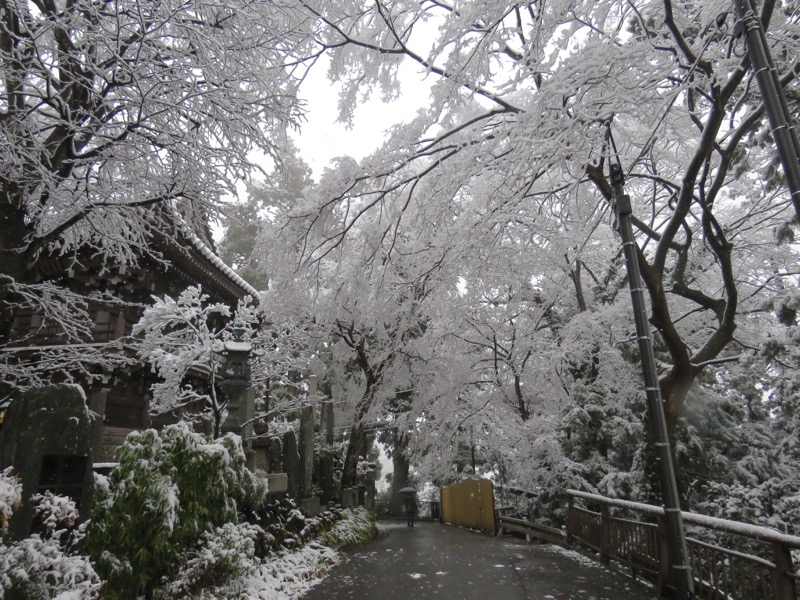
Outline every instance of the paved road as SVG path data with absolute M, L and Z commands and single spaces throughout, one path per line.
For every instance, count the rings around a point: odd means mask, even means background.
M 303 596 L 303 600 L 379 600 L 400 599 L 423 600 L 429 599 L 470 600 L 653 600 L 654 595 L 651 589 L 607 569 L 577 553 L 546 545 L 530 544 L 511 537 L 496 537 L 439 524 L 422 522 L 411 528 L 402 523 L 380 523 L 377 538 L 348 552 L 349 560 L 337 568 L 320 584 Z

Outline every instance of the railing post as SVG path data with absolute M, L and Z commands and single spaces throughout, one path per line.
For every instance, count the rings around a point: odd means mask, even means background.
M 666 587 L 670 580 L 671 571 L 670 552 L 669 541 L 665 524 L 665 520 L 663 516 L 657 516 L 658 536 L 658 561 L 659 565 L 658 580 L 656 586 L 656 590 L 659 598 L 664 598 Z
M 565 540 L 568 546 L 572 541 L 573 536 L 572 532 L 573 528 L 572 525 L 574 517 L 574 503 L 575 499 L 572 495 L 568 495 L 568 505 L 567 520 L 565 536 Z
M 796 587 L 795 580 L 787 574 L 794 574 L 793 562 L 790 549 L 784 545 L 777 542 L 773 544 L 775 566 L 774 585 L 775 600 L 796 600 Z
M 601 527 L 599 544 L 600 560 L 602 564 L 608 564 L 610 559 L 611 524 L 610 510 L 607 504 L 603 504 L 601 507 Z

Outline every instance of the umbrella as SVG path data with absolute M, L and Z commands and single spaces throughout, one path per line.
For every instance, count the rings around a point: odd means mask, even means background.
M 398 490 L 399 495 L 400 494 L 413 494 L 417 493 L 417 490 L 411 487 L 405 487 Z

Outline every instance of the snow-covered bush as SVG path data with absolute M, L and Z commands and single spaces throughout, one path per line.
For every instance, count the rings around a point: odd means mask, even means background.
M 44 538 L 51 538 L 58 534 L 62 534 L 77 523 L 79 514 L 74 502 L 69 498 L 53 494 L 49 491 L 45 491 L 44 494 L 37 494 L 32 498 L 36 504 L 34 511 L 37 525 Z M 80 529 L 80 537 L 83 538 L 83 529 Z M 67 529 L 58 529 L 59 525 Z
M 327 572 L 342 561 L 342 554 L 331 548 L 318 543 L 311 543 L 294 550 L 281 550 L 257 566 L 257 570 L 252 574 L 231 580 L 226 585 L 201 591 L 194 599 L 199 600 L 239 600 L 245 598 L 249 600 L 293 600 L 303 595 L 309 588 L 318 583 Z
M 202 547 L 205 534 L 228 524 L 238 524 L 240 514 L 250 512 L 264 501 L 267 491 L 265 483 L 246 468 L 240 437 L 231 434 L 214 441 L 192 431 L 186 423 L 166 427 L 161 433 L 154 430 L 131 433 L 118 452 L 119 466 L 111 473 L 106 484 L 101 485 L 88 533 L 87 547 L 102 577 L 108 581 L 104 595 L 112 599 L 153 592 L 165 578 L 172 579 L 181 567 L 182 557 Z
M 259 527 L 261 531 L 257 536 L 256 555 L 262 558 L 269 558 L 273 553 L 288 549 L 298 548 L 311 542 L 330 531 L 342 521 L 351 518 L 352 513 L 338 506 L 334 506 L 312 517 L 305 516 L 290 498 L 276 498 L 265 504 L 249 517 L 251 522 Z
M 42 532 L 6 545 L 0 544 L 0 599 L 5 597 L 67 600 L 97 598 L 101 587 L 101 582 L 88 558 L 77 553 L 75 547 L 83 536 L 83 527 L 74 528 L 79 514 L 72 500 L 48 493 L 34 496 L 36 518 Z M 14 508 L 19 505 L 21 487 L 17 480 L 10 476 L 10 470 L 0 472 L 0 515 L 4 524 L 9 519 Z
M 8 522 L 14 510 L 18 507 L 21 502 L 21 494 L 22 486 L 18 479 L 11 475 L 11 466 L 5 470 L 0 471 L 0 538 L 7 533 L 8 526 Z
M 343 512 L 343 518 L 320 536 L 320 541 L 325 544 L 330 546 L 351 545 L 361 543 L 373 537 L 377 531 L 374 514 L 362 507 L 352 509 L 345 509 Z
M 164 594 L 171 599 L 196 594 L 202 591 L 214 597 L 216 589 L 228 583 L 231 579 L 246 576 L 255 572 L 259 563 L 255 556 L 255 540 L 260 528 L 247 524 L 227 523 L 203 534 L 200 547 L 187 553 L 181 561 L 181 565 L 175 577 L 163 590 Z
M 318 526 L 326 530 L 318 538 L 293 549 L 283 547 L 268 555 L 252 574 L 233 579 L 224 586 L 201 592 L 197 597 L 201 600 L 215 600 L 247 598 L 251 600 L 290 600 L 301 596 L 321 579 L 327 571 L 343 560 L 343 555 L 334 549 L 344 544 L 360 543 L 372 537 L 376 531 L 374 514 L 364 508 L 350 509 L 333 508 L 314 517 L 305 518 L 304 530 L 308 531 Z
M 202 545 L 182 557 L 183 564 L 171 581 L 155 591 L 154 598 L 194 598 L 199 600 L 248 599 L 283 600 L 297 597 L 314 584 L 331 568 L 343 559 L 335 549 L 345 544 L 356 544 L 371 538 L 376 532 L 374 515 L 364 508 L 352 509 L 332 508 L 313 517 L 304 517 L 288 500 L 270 503 L 273 518 L 280 517 L 276 522 L 276 528 L 288 528 L 282 544 L 275 543 L 269 548 L 262 547 L 265 533 L 260 527 L 246 524 L 239 525 L 227 524 L 203 535 Z
M 88 558 L 84 556 L 67 554 L 58 538 L 45 539 L 37 534 L 7 546 L 0 545 L 0 599 L 6 593 L 13 593 L 14 597 L 44 599 L 52 598 L 64 600 L 97 598 L 101 583 Z

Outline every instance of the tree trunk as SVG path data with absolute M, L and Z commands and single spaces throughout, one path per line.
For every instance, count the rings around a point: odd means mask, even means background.
M 16 208 L 7 195 L 0 206 L 0 252 L 0 306 L 0 345 L 7 343 L 11 328 L 13 316 L 13 302 L 10 279 L 17 282 L 26 282 L 29 276 L 29 259 L 28 254 L 22 251 L 26 242 L 25 237 L 28 232 L 26 225 L 24 212 Z
M 359 460 L 366 457 L 367 452 L 366 435 L 363 424 L 359 420 L 352 428 L 343 467 L 343 471 L 341 483 L 341 488 L 344 489 L 358 485 L 357 468 Z
M 393 472 L 391 488 L 391 496 L 389 506 L 390 514 L 396 516 L 404 516 L 404 511 L 403 499 L 398 492 L 401 489 L 409 486 L 409 471 L 410 467 L 406 452 L 407 448 L 407 440 L 405 436 L 401 435 L 396 429 L 393 434 L 393 445 L 392 454 Z
M 364 426 L 364 421 L 373 402 L 379 374 L 382 367 L 373 368 L 368 359 L 364 338 L 355 341 L 353 325 L 346 326 L 338 323 L 341 338 L 355 351 L 357 362 L 365 377 L 365 387 L 363 395 L 356 407 L 351 434 L 343 466 L 341 489 L 343 489 L 357 485 L 357 467 L 359 459 L 366 457 L 368 451 Z
M 364 429 L 364 420 L 369 409 L 372 403 L 372 386 L 368 385 L 361 399 L 356 408 L 356 411 L 345 457 L 341 482 L 341 489 L 357 486 L 357 468 L 359 460 L 366 457 L 367 453 L 366 433 Z

